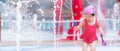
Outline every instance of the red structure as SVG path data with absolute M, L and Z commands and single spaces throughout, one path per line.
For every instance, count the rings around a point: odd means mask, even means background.
M 56 34 L 63 34 L 63 22 L 58 22 L 63 20 L 62 9 L 62 8 L 64 1 L 65 0 L 57 0 L 55 4 L 56 7 L 55 8 L 56 20 L 55 19 L 56 23 L 55 22 L 56 26 L 55 31 L 56 29 Z
M 70 19 L 73 20 L 80 20 L 81 16 L 82 16 L 81 12 L 83 11 L 83 1 L 85 0 L 72 0 L 72 10 L 73 14 Z M 70 28 L 68 29 L 68 33 L 69 35 L 73 35 L 74 33 L 74 27 L 78 25 L 79 25 L 80 22 L 70 22 Z M 67 36 L 68 41 L 69 40 L 73 40 L 76 39 L 76 41 L 78 37 L 75 37 L 75 38 L 72 36 Z M 79 33 L 80 35 L 80 30 L 75 31 L 76 33 L 75 34 Z

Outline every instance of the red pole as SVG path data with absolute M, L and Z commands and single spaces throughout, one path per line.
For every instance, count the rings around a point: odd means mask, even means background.
M 57 0 L 55 5 L 56 7 L 55 6 L 56 11 L 55 9 L 56 19 L 57 23 L 55 23 L 56 25 L 56 29 L 55 27 L 56 33 L 57 34 L 63 34 L 63 22 L 59 22 L 57 21 L 62 21 L 63 19 L 62 12 L 62 8 L 64 1 L 65 0 Z

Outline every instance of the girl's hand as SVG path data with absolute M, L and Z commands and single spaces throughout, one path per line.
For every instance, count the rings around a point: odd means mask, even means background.
M 102 44 L 104 46 L 106 46 L 106 43 L 103 38 L 103 34 L 99 35 L 101 36 Z
M 103 39 L 102 41 L 102 45 L 105 46 L 106 46 L 106 43 Z
M 78 30 L 79 28 L 80 27 L 76 26 L 75 25 L 74 30 Z

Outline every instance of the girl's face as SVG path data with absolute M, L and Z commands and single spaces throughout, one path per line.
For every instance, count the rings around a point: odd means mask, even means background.
M 90 14 L 86 14 L 86 19 L 89 21 L 93 20 L 93 16 Z

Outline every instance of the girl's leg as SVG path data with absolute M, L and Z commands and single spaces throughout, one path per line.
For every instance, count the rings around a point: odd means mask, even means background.
M 87 51 L 87 47 L 89 45 L 85 42 L 82 42 L 82 51 Z
M 93 41 L 90 45 L 90 51 L 96 51 L 96 41 Z

